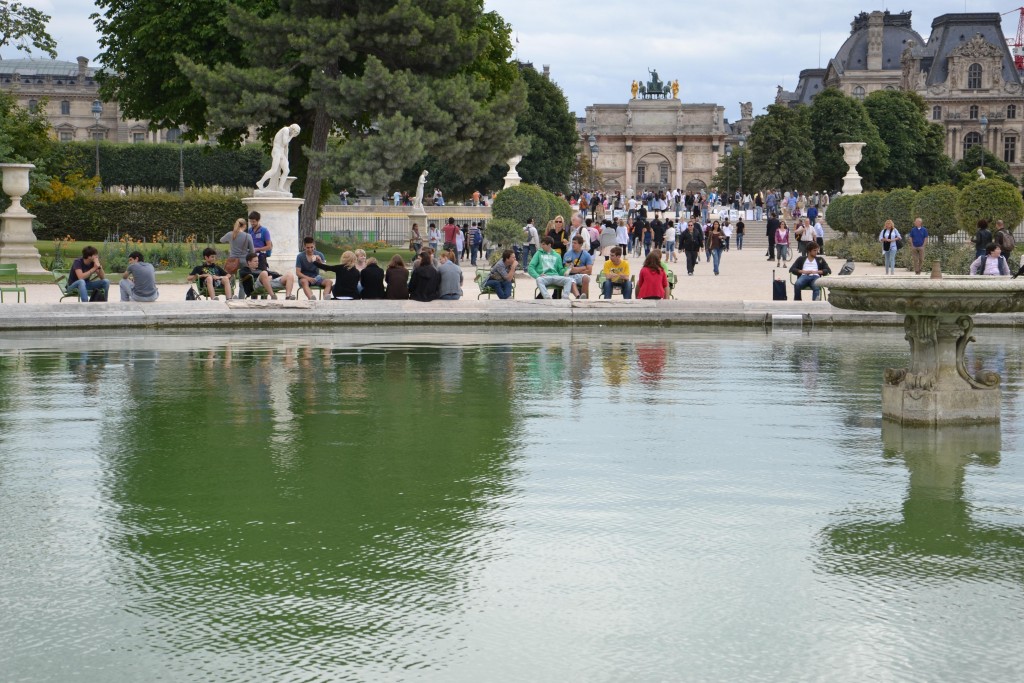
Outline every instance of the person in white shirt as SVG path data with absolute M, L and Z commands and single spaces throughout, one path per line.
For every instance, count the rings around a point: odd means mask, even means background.
M 616 243 L 622 250 L 623 255 L 628 253 L 629 238 L 628 227 L 624 219 L 619 218 L 617 222 L 616 231 Z
M 580 213 L 575 213 L 571 219 L 571 226 L 569 234 L 570 242 L 575 236 L 579 236 L 583 239 L 584 247 L 584 251 L 590 251 L 590 234 L 588 229 L 583 224 L 583 220 Z
M 986 255 L 977 258 L 970 266 L 970 275 L 979 275 L 1008 276 L 1010 275 L 1009 267 L 1005 258 L 1001 254 L 1001 248 L 993 243 L 986 245 Z
M 675 226 L 671 220 L 669 220 L 666 227 L 663 238 L 663 253 L 665 261 L 677 262 L 678 258 L 676 254 L 676 230 Z
M 539 233 L 534 223 L 534 219 L 530 218 L 527 224 L 524 228 L 525 236 L 523 246 L 523 257 L 522 262 L 528 264 L 534 253 L 538 251 L 540 242 Z
M 729 250 L 731 238 L 733 233 L 733 227 L 730 223 L 729 219 L 727 217 L 721 226 L 723 237 L 724 247 L 725 251 Z
M 815 222 L 813 229 L 815 240 L 819 248 L 819 253 L 824 254 L 823 244 L 824 238 L 824 229 L 819 215 Z
M 882 244 L 885 269 L 885 274 L 895 274 L 895 261 L 898 248 L 897 241 L 901 239 L 901 235 L 894 225 L 891 219 L 886 221 L 882 230 L 879 236 L 879 240 Z

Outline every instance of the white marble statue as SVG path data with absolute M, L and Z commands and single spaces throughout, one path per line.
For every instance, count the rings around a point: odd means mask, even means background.
M 424 211 L 423 199 L 428 172 L 425 168 L 419 177 L 415 199 L 412 207 L 421 211 Z
M 274 137 L 271 154 L 272 158 L 271 167 L 256 184 L 257 189 L 284 192 L 289 192 L 287 180 L 289 173 L 288 147 L 291 140 L 299 135 L 301 131 L 299 124 L 292 124 L 280 129 Z
M 978 178 L 981 179 L 986 179 L 986 177 L 981 167 L 980 169 L 980 166 L 977 170 Z

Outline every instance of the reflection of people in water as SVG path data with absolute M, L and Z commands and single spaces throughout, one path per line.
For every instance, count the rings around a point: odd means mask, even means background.
M 640 369 L 640 381 L 649 384 L 658 383 L 663 379 L 664 371 L 667 361 L 667 345 L 661 341 L 654 343 L 637 344 L 637 356 Z

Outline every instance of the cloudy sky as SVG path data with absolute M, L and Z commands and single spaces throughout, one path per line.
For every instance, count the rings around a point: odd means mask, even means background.
M 788 0 L 784 2 L 733 0 L 726 6 L 696 5 L 676 0 L 649 0 L 642 2 L 610 0 L 485 0 L 488 9 L 498 11 L 513 27 L 518 43 L 518 59 L 551 66 L 552 78 L 564 89 L 572 109 L 582 116 L 589 104 L 626 102 L 631 81 L 648 79 L 647 68 L 656 68 L 664 81 L 679 79 L 683 101 L 723 104 L 728 120 L 739 118 L 739 101 L 753 101 L 755 116 L 774 100 L 777 84 L 792 91 L 801 69 L 825 66 L 848 36 L 852 19 L 858 12 L 875 10 L 912 11 L 914 28 L 927 39 L 933 18 L 945 13 L 1013 11 L 1019 0 L 997 3 L 987 0 L 909 0 L 897 5 L 846 0 Z M 49 30 L 58 43 L 59 58 L 73 61 L 79 54 L 93 60 L 98 53 L 97 36 L 88 17 L 96 10 L 91 0 L 27 0 L 53 17 Z M 1019 15 L 1015 12 L 1003 19 L 1003 33 L 1015 37 Z M 3 57 L 16 56 L 8 48 Z

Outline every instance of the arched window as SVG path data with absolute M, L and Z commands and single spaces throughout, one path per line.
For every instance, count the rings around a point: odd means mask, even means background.
M 662 162 L 659 166 L 659 183 L 666 186 L 669 182 L 669 178 L 670 168 L 668 162 Z
M 854 88 L 852 93 L 853 97 L 859 100 L 863 100 L 865 96 L 865 91 L 863 87 L 858 85 Z
M 61 115 L 70 115 L 70 102 L 66 100 L 62 100 L 60 104 L 60 111 Z
M 933 107 L 932 116 L 933 120 L 941 120 L 942 112 L 942 107 L 937 105 Z
M 976 105 L 971 105 L 969 108 L 969 119 L 976 120 L 979 118 L 979 107 Z
M 637 167 L 637 185 L 646 183 L 646 164 L 640 163 Z
M 976 132 L 969 132 L 964 138 L 964 153 L 973 147 L 981 144 L 981 137 L 980 133 Z
M 38 104 L 37 100 L 33 99 L 32 99 L 28 101 L 28 108 L 30 112 L 35 113 L 37 109 Z
M 967 74 L 967 89 L 980 89 L 982 86 L 982 66 L 976 63 L 969 66 Z
M 1006 117 L 1008 119 L 1015 119 L 1017 112 L 1017 108 L 1015 104 L 1011 104 L 1007 106 Z

